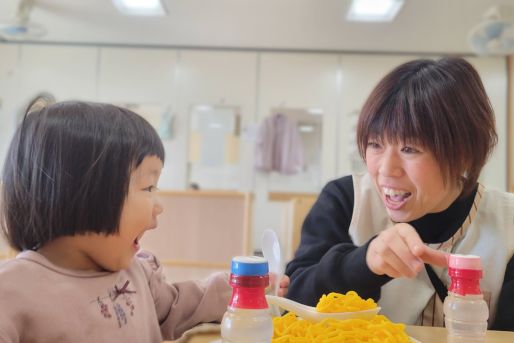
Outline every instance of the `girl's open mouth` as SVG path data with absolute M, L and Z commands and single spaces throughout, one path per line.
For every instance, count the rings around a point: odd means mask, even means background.
M 133 246 L 136 251 L 140 250 L 140 246 L 139 241 L 141 237 L 136 237 L 136 239 L 134 239 Z

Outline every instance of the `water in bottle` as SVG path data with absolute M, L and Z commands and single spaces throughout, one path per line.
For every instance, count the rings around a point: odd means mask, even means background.
M 448 295 L 445 299 L 444 304 L 445 323 L 448 333 L 448 342 L 459 343 L 485 342 L 485 334 L 487 330 L 487 322 L 489 315 L 488 308 L 480 289 L 480 280 L 482 276 L 482 268 L 479 256 L 471 255 L 461 255 L 455 254 L 450 256 L 448 273 L 451 279 L 451 283 L 448 291 Z

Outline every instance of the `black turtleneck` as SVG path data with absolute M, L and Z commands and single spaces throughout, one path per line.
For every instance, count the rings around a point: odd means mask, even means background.
M 287 265 L 286 274 L 292 279 L 287 297 L 305 304 L 314 306 L 322 294 L 333 292 L 345 293 L 350 290 L 355 290 L 364 298 L 371 297 L 378 301 L 380 297 L 380 287 L 392 279 L 387 276 L 374 274 L 367 266 L 365 257 L 369 243 L 359 247 L 354 245 L 348 232 L 352 216 L 354 201 L 353 183 L 351 175 L 327 183 L 306 218 L 302 227 L 301 242 L 293 260 Z M 457 199 L 444 211 L 427 215 L 409 223 L 413 226 L 425 243 L 441 243 L 453 236 L 465 220 L 473 203 L 477 188 L 468 195 Z M 512 258 L 507 267 L 493 329 L 514 331 L 514 262 Z
M 468 195 L 457 199 L 445 210 L 441 212 L 428 214 L 416 220 L 409 222 L 416 230 L 424 243 L 440 243 L 444 242 L 453 236 L 460 227 L 466 218 L 472 206 L 477 190 L 478 186 Z M 352 186 L 352 193 L 353 191 L 353 184 Z

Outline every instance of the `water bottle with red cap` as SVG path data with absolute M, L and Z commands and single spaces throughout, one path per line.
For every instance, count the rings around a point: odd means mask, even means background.
M 487 330 L 487 322 L 489 315 L 489 311 L 480 289 L 480 280 L 482 277 L 482 269 L 480 256 L 452 254 L 449 258 L 449 266 L 448 273 L 451 279 L 451 283 L 448 291 L 448 295 L 445 299 L 444 303 L 445 325 L 448 331 L 448 342 L 485 342 L 485 334 Z
M 237 256 L 232 259 L 230 282 L 233 290 L 230 302 L 221 324 L 221 330 L 222 342 L 227 343 L 270 343 L 273 335 L 273 325 L 267 302 L 265 296 L 265 289 L 269 284 L 268 265 L 267 260 L 261 257 L 253 256 Z

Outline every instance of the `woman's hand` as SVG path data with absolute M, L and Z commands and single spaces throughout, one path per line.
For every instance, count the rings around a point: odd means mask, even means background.
M 366 262 L 371 271 L 378 275 L 387 275 L 393 278 L 398 278 L 403 277 L 414 278 L 423 268 L 425 263 L 441 267 L 447 267 L 447 253 L 433 249 L 425 245 L 415 230 L 411 225 L 404 223 L 399 223 L 383 231 L 374 239 L 369 244 L 366 256 Z
M 278 296 L 285 297 L 287 294 L 290 281 L 289 277 L 287 275 L 283 275 L 283 276 L 280 281 L 279 286 L 279 288 L 277 294 Z
M 290 283 L 290 279 L 287 275 L 283 275 L 280 280 L 279 283 L 277 292 L 277 296 L 284 297 L 286 296 L 288 292 L 288 288 Z M 276 274 L 270 272 L 269 275 L 270 281 L 269 290 L 274 289 L 274 286 L 276 278 Z

